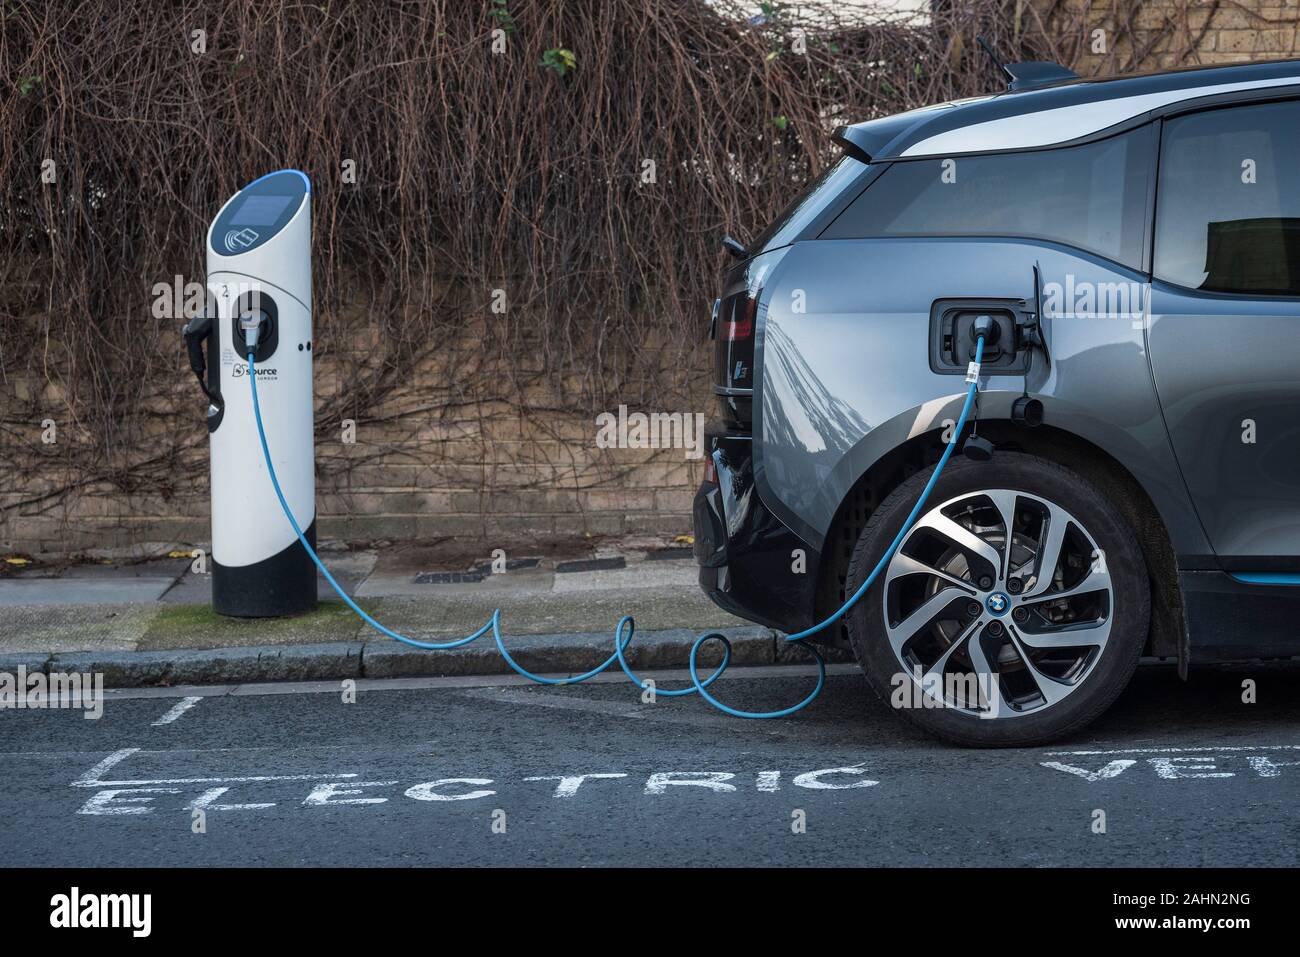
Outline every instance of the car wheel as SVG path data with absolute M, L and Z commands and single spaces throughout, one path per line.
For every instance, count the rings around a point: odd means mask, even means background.
M 847 615 L 848 631 L 859 662 L 873 688 L 905 716 L 934 734 L 968 746 L 1024 746 L 1042 743 L 1078 731 L 1099 716 L 1122 691 L 1134 671 L 1148 632 L 1150 599 L 1146 566 L 1131 529 L 1105 497 L 1080 476 L 1058 464 L 1026 454 L 998 452 L 989 463 L 950 460 L 915 524 L 868 593 Z M 933 471 L 927 468 L 898 486 L 873 513 L 854 549 L 847 578 L 848 593 L 854 593 L 895 538 Z

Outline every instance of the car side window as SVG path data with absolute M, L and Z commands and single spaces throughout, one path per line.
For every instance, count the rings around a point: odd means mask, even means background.
M 1300 100 L 1215 109 L 1167 120 L 1162 137 L 1154 261 L 1155 278 L 1196 290 L 1300 297 Z
M 894 162 L 820 237 L 826 239 L 908 236 L 1003 236 L 1051 240 L 1091 251 L 1136 269 L 1142 266 L 1147 214 L 1147 183 L 1151 164 L 1150 131 L 1147 127 L 1080 146 L 1000 154 Z

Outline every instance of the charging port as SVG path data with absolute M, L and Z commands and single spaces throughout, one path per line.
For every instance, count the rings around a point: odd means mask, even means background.
M 253 345 L 254 362 L 260 364 L 268 360 L 275 352 L 278 345 L 278 308 L 273 298 L 266 292 L 245 293 L 237 302 L 231 318 L 231 342 L 242 358 L 247 358 L 250 337 Z
M 1026 305 L 1020 300 L 950 300 L 936 300 L 932 307 L 930 337 L 930 367 L 938 374 L 965 374 L 968 363 L 974 359 L 976 341 L 980 332 L 985 339 L 982 368 L 983 375 L 1023 375 L 1028 367 L 1028 350 L 1017 350 L 1017 316 Z

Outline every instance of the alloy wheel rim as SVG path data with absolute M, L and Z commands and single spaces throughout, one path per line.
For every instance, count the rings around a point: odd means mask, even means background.
M 961 494 L 928 510 L 913 526 L 888 565 L 884 585 L 884 632 L 903 678 L 895 677 L 894 688 L 910 684 L 913 694 L 901 699 L 921 707 L 945 707 L 984 718 L 1005 719 L 1044 712 L 1075 691 L 1091 676 L 1109 640 L 1114 614 L 1114 589 L 1104 555 L 1089 530 L 1067 510 L 1041 496 L 1018 490 L 992 489 Z

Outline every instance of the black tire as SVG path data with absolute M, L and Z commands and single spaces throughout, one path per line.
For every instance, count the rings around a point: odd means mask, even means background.
M 999 451 L 989 463 L 954 457 L 946 467 L 920 514 L 956 497 L 989 489 L 1007 489 L 1031 494 L 1063 507 L 1082 524 L 1104 554 L 1111 581 L 1110 636 L 1081 682 L 1057 702 L 1014 717 L 987 720 L 958 708 L 891 707 L 932 734 L 968 747 L 1014 747 L 1038 745 L 1079 731 L 1101 715 L 1116 699 L 1132 677 L 1149 631 L 1150 599 L 1147 568 L 1132 531 L 1111 503 L 1081 476 L 1053 462 L 1026 454 Z M 888 704 L 902 666 L 886 638 L 884 572 L 846 619 L 855 654 L 875 692 Z M 908 479 L 892 492 L 872 514 L 854 549 L 847 577 L 848 594 L 857 590 L 893 541 L 934 470 L 928 468 Z

